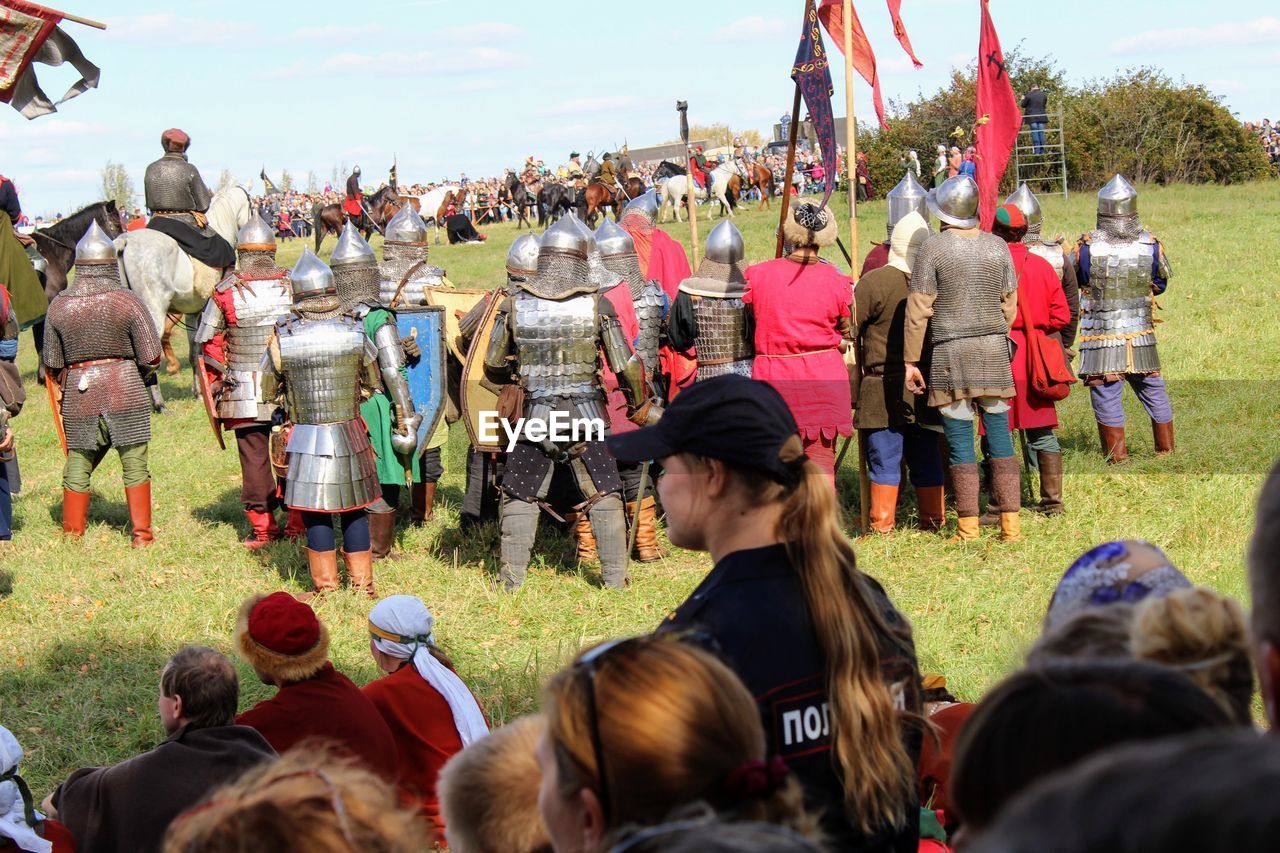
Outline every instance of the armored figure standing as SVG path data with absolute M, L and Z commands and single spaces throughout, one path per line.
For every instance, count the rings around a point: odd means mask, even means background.
M 380 304 L 380 274 L 373 249 L 348 220 L 329 260 L 343 309 L 362 323 L 364 332 L 377 348 L 377 362 L 382 375 L 371 396 L 359 405 L 377 460 L 377 472 L 382 494 L 369 508 L 369 526 L 374 558 L 381 559 L 389 556 L 395 532 L 395 522 L 401 487 L 407 482 L 407 472 L 413 471 L 416 481 L 422 482 L 422 470 L 416 464 L 417 430 L 421 417 L 415 410 L 405 368 L 408 359 L 392 312 Z M 437 481 L 440 472 L 432 472 Z
M 670 302 L 657 279 L 647 279 L 641 271 L 634 241 L 630 234 L 607 217 L 596 231 L 595 236 L 605 268 L 620 277 L 629 287 L 639 327 L 634 347 L 649 377 L 654 381 L 658 376 L 658 353 Z
M 906 315 L 904 353 L 906 385 L 914 393 L 928 392 L 928 405 L 939 409 L 950 450 L 949 465 L 954 483 L 960 542 L 979 537 L 978 491 L 979 487 L 974 418 L 980 416 L 989 442 L 994 488 L 1000 509 L 1001 539 L 1008 541 L 1019 539 L 1020 467 L 1014 455 L 1008 423 L 1009 399 L 1015 396 L 1008 337 L 1016 308 L 1017 292 L 1013 261 L 1005 241 L 978 229 L 978 184 L 968 176 L 956 175 L 928 194 L 928 206 L 942 224 L 942 232 L 927 239 L 919 250 L 911 274 Z M 927 381 L 918 368 L 926 342 L 926 329 L 931 356 Z
M 926 201 L 928 192 L 919 182 L 916 175 L 912 169 L 908 169 L 899 183 L 886 195 L 887 209 L 887 238 L 885 242 L 876 244 L 870 251 L 864 260 L 859 276 L 864 276 L 871 271 L 885 266 L 889 262 L 890 244 L 894 228 L 909 212 L 917 212 L 928 225 L 929 212 Z
M 307 558 L 312 581 L 317 594 L 338 589 L 339 581 L 333 514 L 339 514 L 343 533 L 343 553 L 350 585 L 375 597 L 368 521 L 365 508 L 380 498 L 377 464 L 359 409 L 363 381 L 368 388 L 381 388 L 378 347 L 365 333 L 362 322 L 343 309 L 331 269 L 306 248 L 290 274 L 294 303 L 292 312 L 276 324 L 261 363 L 263 401 L 283 405 L 291 425 L 286 445 L 287 467 L 284 504 L 301 512 L 307 531 Z
M 1158 456 L 1174 451 L 1173 415 L 1156 348 L 1153 311 L 1156 297 L 1164 292 L 1172 272 L 1162 245 L 1139 221 L 1136 189 L 1119 173 L 1098 192 L 1097 229 L 1081 237 L 1077 250 L 1077 278 L 1083 293 L 1079 343 L 1080 355 L 1079 374 L 1088 386 L 1104 454 L 1111 463 L 1127 460 L 1122 394 L 1124 381 L 1132 387 L 1152 421 L 1155 450 Z
M 209 226 L 206 216 L 212 196 L 198 169 L 188 161 L 186 152 L 190 144 L 190 137 L 180 129 L 173 128 L 163 132 L 161 140 L 164 154 L 160 159 L 149 164 L 144 174 L 145 203 L 153 214 L 146 227 L 167 234 L 193 259 L 219 271 L 234 266 L 236 256 L 231 246 Z
M 618 589 L 626 584 L 626 533 L 618 471 L 601 438 L 607 430 L 604 389 L 597 374 L 601 351 L 635 417 L 643 422 L 658 415 L 647 403 L 642 365 L 630 350 L 611 303 L 602 297 L 588 270 L 589 240 L 569 217 L 553 225 L 541 238 L 536 274 L 525 280 L 512 279 L 513 294 L 506 297 L 488 340 L 484 364 L 494 372 L 504 371 L 523 393 L 523 406 L 502 412 L 510 424 L 513 415 L 525 417 L 503 477 L 502 578 L 506 590 L 515 590 L 523 583 L 536 531 L 539 507 L 544 506 L 556 463 L 569 466 L 584 501 L 575 508 L 589 516 L 599 550 L 605 586 Z
M 669 319 L 669 338 L 673 347 L 685 357 L 693 357 L 692 350 L 696 347 L 697 381 L 729 373 L 751 377 L 754 355 L 754 336 L 749 309 L 743 299 L 747 286 L 742 262 L 745 254 L 743 236 L 731 222 L 725 221 L 716 226 L 708 235 L 704 258 L 696 274 L 681 283 Z
M 208 403 L 215 430 L 231 430 L 235 435 L 242 475 L 241 501 L 252 531 L 243 544 L 253 551 L 282 538 L 273 512 L 280 502 L 269 454 L 273 407 L 261 401 L 262 379 L 260 369 L 265 348 L 277 321 L 291 311 L 293 300 L 288 271 L 277 266 L 275 233 L 261 217 L 255 214 L 237 235 L 238 268 L 218 284 L 206 305 L 194 338 L 202 353 L 198 379 Z
M 60 397 L 60 414 L 68 453 L 63 474 L 63 531 L 77 538 L 84 533 L 90 498 L 91 474 L 113 446 L 120 456 L 134 547 L 149 545 L 154 539 L 151 523 L 151 487 L 147 461 L 153 404 L 143 382 L 155 373 L 162 355 L 154 322 L 139 297 L 122 285 L 115 246 L 95 221 L 77 244 L 74 282 L 49 305 L 42 359 L 54 385 L 51 392 L 55 401 Z
M 1043 239 L 1043 214 L 1037 198 L 1024 181 L 1004 202 L 1017 206 L 1027 220 L 1027 233 L 1021 242 L 1027 246 L 1029 253 L 1039 256 L 1051 264 L 1061 283 L 1070 313 L 1070 324 L 1060 332 L 1054 332 L 1048 336 L 1060 341 L 1065 350 L 1069 351 L 1073 347 L 1080 318 L 1080 298 L 1076 269 L 1061 238 L 1049 241 Z
M 427 290 L 444 285 L 444 269 L 428 264 L 429 250 L 426 224 L 410 204 L 406 204 L 388 222 L 384 231 L 383 260 L 379 267 L 381 276 L 379 302 L 386 307 L 428 305 Z

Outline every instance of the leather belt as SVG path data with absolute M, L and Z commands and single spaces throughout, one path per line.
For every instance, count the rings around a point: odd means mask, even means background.
M 96 366 L 114 363 L 125 362 L 130 361 L 130 359 L 122 358 L 105 358 L 73 363 L 67 369 L 81 369 Z

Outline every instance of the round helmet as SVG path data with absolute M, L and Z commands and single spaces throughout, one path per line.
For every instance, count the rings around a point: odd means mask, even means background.
M 526 277 L 536 274 L 539 243 L 538 235 L 528 232 L 522 234 L 513 241 L 506 258 L 506 271 L 512 275 Z
M 117 259 L 117 250 L 111 239 L 94 220 L 76 245 L 75 250 L 75 264 L 115 263 Z
M 332 270 L 308 247 L 304 247 L 302 255 L 290 274 L 290 280 L 295 304 L 314 297 L 336 295 L 337 291 Z
M 353 169 L 352 174 L 358 177 L 361 173 L 360 167 L 357 164 Z
M 975 228 L 979 223 L 978 207 L 979 201 L 977 185 L 973 178 L 966 175 L 957 175 L 946 180 L 938 187 L 928 192 L 927 201 L 928 208 L 942 222 L 960 228 Z

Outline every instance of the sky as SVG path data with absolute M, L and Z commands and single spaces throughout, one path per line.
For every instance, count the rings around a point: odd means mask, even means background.
M 368 184 L 383 180 L 394 156 L 402 183 L 496 174 L 532 155 L 554 166 L 571 152 L 655 144 L 677 136 L 676 100 L 688 100 L 690 121 L 768 130 L 789 107 L 794 89 L 788 75 L 802 24 L 803 0 L 651 0 L 623 3 L 576 0 L 458 2 L 411 0 L 275 3 L 228 0 L 60 0 L 52 5 L 109 24 L 105 33 L 64 22 L 63 27 L 102 70 L 100 88 L 64 104 L 57 114 L 30 121 L 0 106 L 0 173 L 14 179 L 28 214 L 67 213 L 102 196 L 100 172 L 109 159 L 125 165 L 140 195 L 144 166 L 160 155 L 159 134 L 174 125 L 192 136 L 190 157 L 213 186 L 224 168 L 259 192 L 262 166 L 276 182 L 287 168 L 300 188 L 314 171 L 320 184 L 358 163 Z M 1243 121 L 1280 115 L 1280 13 L 1272 0 L 1130 2 L 1080 0 L 1053 12 L 1049 4 L 991 0 L 991 11 L 1003 46 L 1054 59 L 1074 83 L 1145 65 L 1208 87 Z M 885 100 L 933 93 L 953 70 L 976 62 L 980 0 L 903 0 L 902 17 L 924 69 L 916 70 L 894 38 L 885 2 L 856 0 L 857 11 L 876 53 Z M 75 80 L 71 69 L 37 66 L 42 87 L 55 99 Z M 855 112 L 862 121 L 873 121 L 869 86 L 855 81 Z M 843 71 L 834 65 L 836 115 L 844 115 Z

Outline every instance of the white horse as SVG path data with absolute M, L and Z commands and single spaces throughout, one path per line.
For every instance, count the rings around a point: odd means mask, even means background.
M 144 228 L 121 235 L 114 242 L 122 257 L 122 268 L 128 287 L 138 295 L 149 311 L 159 334 L 163 334 L 168 313 L 180 313 L 186 315 L 191 364 L 197 364 L 193 337 L 198 318 L 220 277 L 220 272 L 192 260 L 173 238 L 156 230 Z M 207 213 L 209 226 L 234 247 L 237 233 L 250 218 L 249 192 L 236 184 L 214 195 Z
M 420 206 L 419 214 L 427 224 L 436 227 L 435 243 L 440 244 L 439 231 L 440 224 L 437 220 L 440 209 L 444 202 L 445 195 L 450 192 L 457 193 L 461 192 L 461 187 L 456 185 L 444 185 L 435 188 L 418 197 Z
M 730 218 L 734 218 L 733 207 L 726 195 L 729 180 L 734 174 L 745 180 L 745 176 L 735 162 L 727 161 L 718 165 L 711 173 L 711 197 L 720 203 L 722 209 Z M 666 181 L 662 186 L 660 193 L 661 202 L 658 217 L 658 223 L 664 222 L 664 213 L 668 205 L 674 206 L 677 221 L 681 221 L 681 209 L 685 206 L 684 199 L 688 193 L 689 179 L 686 175 L 676 175 Z M 700 189 L 694 184 L 694 199 L 705 200 L 708 196 L 706 190 Z

